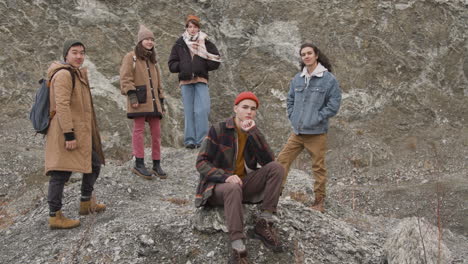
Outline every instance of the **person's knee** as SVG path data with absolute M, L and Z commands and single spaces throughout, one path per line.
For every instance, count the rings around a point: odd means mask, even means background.
M 284 168 L 280 163 L 276 161 L 273 161 L 267 164 L 267 165 L 271 170 L 276 171 L 280 173 L 284 173 L 285 169 Z
M 238 196 L 242 197 L 242 189 L 241 185 L 240 185 L 236 183 L 226 183 L 225 186 L 225 196 Z
M 143 126 L 136 126 L 135 128 L 134 126 L 133 133 L 135 135 L 140 135 L 144 133 L 145 127 Z
M 277 158 L 276 162 L 280 164 L 284 167 L 289 166 L 292 162 L 287 155 L 280 153 L 278 157 Z
M 210 112 L 209 106 L 208 108 L 205 104 L 205 106 L 199 106 L 195 107 L 194 112 L 194 113 L 196 117 L 201 117 L 199 118 L 203 117 L 208 116 L 209 110 Z
M 65 184 L 69 179 L 71 175 L 71 173 L 70 172 L 62 171 L 53 171 L 50 173 L 50 177 L 51 177 L 49 182 L 52 183 L 56 183 Z
M 278 162 L 275 161 L 268 163 L 269 171 L 269 176 L 272 178 L 277 179 L 282 182 L 286 171 L 283 166 Z

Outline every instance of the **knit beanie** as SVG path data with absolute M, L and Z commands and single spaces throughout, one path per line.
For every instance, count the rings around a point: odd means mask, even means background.
M 242 101 L 248 99 L 255 101 L 257 105 L 257 109 L 259 106 L 259 101 L 257 97 L 251 92 L 241 92 L 236 98 L 234 102 L 235 105 L 239 104 Z
M 64 61 L 66 57 L 70 48 L 75 45 L 79 45 L 83 46 L 84 49 L 85 47 L 85 46 L 81 41 L 74 39 L 69 39 L 64 42 L 63 49 L 63 55 Z
M 186 19 L 186 25 L 188 25 L 189 21 L 194 20 L 192 21 L 196 21 L 199 25 L 200 23 L 200 18 L 194 15 L 188 15 Z
M 147 38 L 153 38 L 154 40 L 154 34 L 147 28 L 143 25 L 140 25 L 140 30 L 139 28 L 137 43 L 138 43 Z

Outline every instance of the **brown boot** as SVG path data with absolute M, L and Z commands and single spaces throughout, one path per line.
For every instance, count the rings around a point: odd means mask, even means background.
M 67 218 L 63 215 L 61 210 L 60 210 L 58 211 L 57 211 L 55 216 L 53 216 L 49 217 L 49 225 L 50 229 L 69 229 L 77 227 L 81 224 L 79 220 L 74 220 Z
M 318 197 L 314 200 L 316 201 L 311 205 L 311 209 L 316 210 L 322 213 L 326 212 L 325 211 L 324 204 L 324 198 L 322 197 Z
M 230 264 L 247 264 L 249 263 L 247 257 L 247 252 L 246 250 L 240 251 L 238 251 L 234 249 L 232 249 L 232 252 L 230 258 L 228 262 Z
M 283 250 L 282 246 L 277 235 L 275 230 L 273 228 L 273 223 L 268 223 L 265 219 L 261 218 L 257 221 L 254 231 L 254 238 L 256 238 L 262 241 L 265 246 L 270 249 L 274 252 L 282 252 Z
M 92 198 L 88 201 L 81 201 L 80 204 L 79 214 L 82 215 L 87 215 L 90 213 L 97 213 L 105 211 L 106 207 L 106 205 L 97 203 L 94 194 L 90 197 Z

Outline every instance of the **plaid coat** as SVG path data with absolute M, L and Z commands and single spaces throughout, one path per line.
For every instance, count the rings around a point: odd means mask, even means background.
M 196 167 L 200 175 L 199 183 L 197 188 L 195 202 L 196 207 L 203 206 L 212 194 L 214 186 L 218 183 L 224 183 L 229 176 L 233 175 L 237 156 L 237 148 L 238 138 L 233 118 L 231 118 L 212 126 L 200 149 L 197 159 Z M 258 169 L 257 164 L 263 166 L 274 160 L 274 155 L 260 130 L 256 126 L 248 131 L 248 137 L 244 151 L 244 157 L 247 172 Z

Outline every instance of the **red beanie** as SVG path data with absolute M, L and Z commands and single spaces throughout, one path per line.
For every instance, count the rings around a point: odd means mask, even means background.
M 198 27 L 200 23 L 200 18 L 194 15 L 188 15 L 186 19 L 186 27 L 190 21 L 195 21 L 197 24 Z
M 259 101 L 257 97 L 251 92 L 241 92 L 236 98 L 234 102 L 235 105 L 239 104 L 242 101 L 246 99 L 249 99 L 255 101 L 257 105 L 257 109 L 259 106 Z

